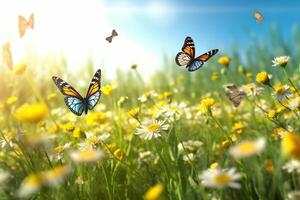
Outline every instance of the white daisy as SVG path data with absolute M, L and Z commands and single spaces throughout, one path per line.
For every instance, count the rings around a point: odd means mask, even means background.
M 103 137 L 104 136 L 97 136 L 93 133 L 92 132 L 88 132 L 87 134 L 86 132 L 86 139 L 82 142 L 77 145 L 80 147 L 77 147 L 81 150 L 89 149 L 93 149 L 97 148 L 97 144 L 98 144 L 102 141 Z
M 238 173 L 236 173 L 235 168 L 227 169 L 221 169 L 220 168 L 213 170 L 209 169 L 204 171 L 199 175 L 199 179 L 202 180 L 202 184 L 207 187 L 220 188 L 230 187 L 236 189 L 242 188 L 241 187 L 241 186 L 237 181 L 241 179 L 242 178 L 240 174 Z
M 184 152 L 186 150 L 191 152 L 195 152 L 204 144 L 200 141 L 196 140 L 187 140 L 189 141 L 184 141 L 178 144 L 178 148 L 179 152 Z
M 184 154 L 183 159 L 184 161 L 189 162 L 196 160 L 196 158 L 195 154 L 191 153 L 189 153 L 185 155 Z
M 153 90 L 148 92 L 147 92 L 140 97 L 139 96 L 138 100 L 143 103 L 147 101 L 149 99 L 157 96 L 158 94 Z
M 300 106 L 300 97 L 296 97 L 292 99 L 291 99 L 288 104 L 288 107 L 292 110 L 298 110 Z
M 244 141 L 234 146 L 229 149 L 229 153 L 232 154 L 230 155 L 237 159 L 242 158 L 248 157 L 259 153 L 265 148 L 266 144 L 266 140 L 263 138 L 258 138 L 257 140 L 253 141 Z
M 293 96 L 293 94 L 290 89 L 288 85 L 280 85 L 275 87 L 275 92 L 273 93 L 273 97 L 279 101 L 282 101 L 287 99 Z
M 103 158 L 104 157 L 104 153 L 100 150 L 95 149 L 85 149 L 87 150 L 79 151 L 74 151 L 70 152 L 70 156 L 73 161 L 78 162 L 84 162 L 88 163 L 91 162 L 95 162 Z
M 299 174 L 300 174 L 300 161 L 296 160 L 291 160 L 289 161 L 283 165 L 282 169 L 288 171 L 286 172 L 291 173 L 295 172 Z
M 271 66 L 278 66 L 285 67 L 289 61 L 290 57 L 288 56 L 278 56 L 280 57 L 275 57 L 272 61 L 273 65 Z
M 169 124 L 165 124 L 167 123 L 165 121 L 155 120 L 154 121 L 150 121 L 144 122 L 141 126 L 140 124 L 140 128 L 137 128 L 135 134 L 140 136 L 143 139 L 147 140 L 151 140 L 152 138 L 156 138 L 161 136 L 162 131 L 165 131 L 169 129 Z

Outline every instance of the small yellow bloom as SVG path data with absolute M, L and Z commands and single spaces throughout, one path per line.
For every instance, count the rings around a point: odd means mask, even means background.
M 214 81 L 219 79 L 219 76 L 217 72 L 213 72 L 211 76 L 211 80 L 213 80 Z
M 83 131 L 78 127 L 77 127 L 73 130 L 72 135 L 72 137 L 77 138 L 81 138 L 85 137 L 85 135 L 84 131 Z
M 234 123 L 233 127 L 232 125 L 232 129 L 234 132 L 241 133 L 242 133 L 245 128 L 245 126 L 240 122 L 236 122 L 238 123 Z
M 215 162 L 211 164 L 210 167 L 211 170 L 216 170 L 220 168 L 220 164 L 217 162 Z
M 10 106 L 14 104 L 18 101 L 18 97 L 14 96 L 9 97 L 6 101 L 6 103 L 9 107 Z
M 86 120 L 87 124 L 93 126 L 106 123 L 108 119 L 107 115 L 105 114 L 107 113 L 102 112 L 99 112 L 95 113 L 89 113 L 86 118 Z
M 44 183 L 45 183 L 50 186 L 57 186 L 61 184 L 64 180 L 67 175 L 71 172 L 71 167 L 69 166 L 59 166 L 52 169 L 45 171 L 41 172 L 40 175 Z
M 227 149 L 230 145 L 230 141 L 228 140 L 226 140 L 221 143 L 221 147 L 224 149 Z
M 256 75 L 256 80 L 258 83 L 267 84 L 268 84 L 270 79 L 269 80 L 269 76 L 267 72 L 264 71 L 259 73 Z
M 48 110 L 47 106 L 43 103 L 36 103 L 34 104 L 24 104 L 16 110 L 15 116 L 17 120 L 24 122 L 32 123 L 36 123 L 44 119 L 48 112 Z
M 231 59 L 231 58 L 227 56 L 223 56 L 218 59 L 218 63 L 219 63 L 227 67 L 228 67 L 229 63 L 230 65 Z
M 215 100 L 212 98 L 206 98 L 202 100 L 200 104 L 200 109 L 199 107 L 200 112 L 205 113 L 209 111 L 215 103 Z
M 20 75 L 23 74 L 27 67 L 27 64 L 23 61 L 19 62 L 16 66 L 13 67 L 13 71 L 16 75 Z
M 112 91 L 113 90 L 112 85 L 108 84 L 108 85 L 103 86 L 101 90 L 102 90 L 102 93 L 108 96 L 111 95 Z
M 57 96 L 57 94 L 56 93 L 53 93 L 49 94 L 47 98 L 49 101 L 54 100 Z
M 21 198 L 26 198 L 31 196 L 31 195 L 35 193 L 40 189 L 42 185 L 42 181 L 38 175 L 34 174 L 32 174 L 25 178 L 21 184 L 21 185 L 18 191 L 18 196 Z
M 161 195 L 163 191 L 163 185 L 159 183 L 154 186 L 148 189 L 148 190 L 145 195 L 145 200 L 158 200 Z
M 69 122 L 67 123 L 62 125 L 62 127 L 65 131 L 69 132 L 73 132 L 75 128 L 75 123 L 73 122 Z
M 121 149 L 118 149 L 114 151 L 114 155 L 118 160 L 122 160 L 124 158 L 125 154 Z
M 253 74 L 249 72 L 247 72 L 245 76 L 248 78 L 252 78 L 253 76 Z
M 128 110 L 128 114 L 130 117 L 137 118 L 138 118 L 139 114 L 139 108 L 135 107 L 137 108 L 134 108 L 129 111 Z
M 55 125 L 54 125 L 52 126 L 51 126 L 47 128 L 48 132 L 52 133 L 56 133 L 60 130 L 59 126 Z
M 266 166 L 266 171 L 271 175 L 275 174 L 274 173 L 274 167 L 271 160 L 264 160 L 265 168 Z
M 114 152 L 115 148 L 116 150 L 117 144 L 113 143 L 109 144 L 108 143 L 107 147 L 109 151 Z
M 300 140 L 299 136 L 293 133 L 288 133 L 284 135 L 282 140 L 281 142 L 282 154 L 286 156 L 289 156 L 295 159 L 300 159 Z
M 276 110 L 271 110 L 267 113 L 267 117 L 271 119 L 274 119 L 277 115 L 277 114 Z

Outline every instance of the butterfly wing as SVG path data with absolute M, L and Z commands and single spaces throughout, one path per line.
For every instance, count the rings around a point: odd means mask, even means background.
M 191 57 L 191 59 L 194 59 L 195 55 L 195 46 L 193 41 L 191 37 L 186 37 L 186 38 L 183 45 L 182 50 L 185 53 Z
M 192 72 L 197 70 L 203 66 L 204 62 L 203 62 L 199 60 L 194 59 L 191 63 L 186 66 L 186 67 L 190 73 L 191 72 Z
M 259 11 L 255 10 L 254 12 L 254 16 L 256 20 L 257 23 L 259 23 L 265 18 L 263 16 Z
M 13 64 L 13 60 L 10 48 L 10 44 L 8 42 L 7 44 L 3 45 L 2 49 L 2 53 L 3 59 L 5 63 L 10 70 L 12 70 Z
M 192 58 L 187 54 L 183 52 L 180 52 L 176 55 L 175 60 L 176 64 L 180 66 L 184 66 L 189 64 L 191 62 Z
M 34 19 L 34 15 L 33 12 L 30 16 L 28 23 L 28 25 L 32 30 L 34 27 L 34 21 L 35 23 Z
M 85 106 L 82 98 L 79 98 L 70 96 L 66 96 L 64 99 L 65 103 L 72 112 L 73 113 L 77 115 L 78 116 L 82 115 L 83 111 L 85 110 Z
M 207 61 L 219 51 L 218 49 L 215 49 L 211 50 L 201 55 L 194 60 L 198 60 L 204 62 L 205 62 Z
M 22 16 L 20 16 L 18 17 L 19 25 L 18 23 L 19 30 L 19 34 L 20 38 L 24 36 L 27 28 L 28 26 L 27 20 Z
M 118 36 L 118 34 L 115 29 L 113 29 L 112 34 L 113 37 Z
M 226 94 L 229 99 L 233 104 L 236 107 L 238 107 L 243 99 L 246 95 L 246 93 L 245 92 L 240 90 L 237 86 L 234 85 L 226 87 L 230 90 L 226 93 Z
M 112 41 L 112 36 L 108 36 L 110 37 L 106 37 L 106 39 L 110 44 Z
M 88 104 L 88 109 L 92 110 L 96 105 L 100 98 L 101 94 L 101 71 L 102 70 L 98 69 L 95 74 L 93 78 L 92 79 L 87 92 L 86 97 Z

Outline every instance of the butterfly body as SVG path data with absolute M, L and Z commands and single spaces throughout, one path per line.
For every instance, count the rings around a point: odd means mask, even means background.
M 110 43 L 111 43 L 113 38 L 117 36 L 118 36 L 118 34 L 116 30 L 114 29 L 113 28 L 111 35 L 112 36 L 106 37 L 106 40 Z
M 186 37 L 182 48 L 182 52 L 180 52 L 176 55 L 175 60 L 177 65 L 182 66 L 186 66 L 187 70 L 191 72 L 195 71 L 201 68 L 204 64 L 207 61 L 218 52 L 218 49 L 213 49 L 195 58 L 195 46 L 193 41 L 191 37 Z
M 95 74 L 91 82 L 87 92 L 86 97 L 82 97 L 73 87 L 63 80 L 61 78 L 54 76 L 52 78 L 54 82 L 61 92 L 65 97 L 64 99 L 65 103 L 71 111 L 75 114 L 79 116 L 84 112 L 86 115 L 88 112 L 88 110 L 92 110 L 96 105 L 100 98 L 101 94 L 101 85 L 100 81 L 101 75 L 101 71 L 99 68 Z
M 263 21 L 264 20 L 264 16 L 261 14 L 262 13 L 257 10 L 254 11 L 254 16 L 257 23 L 259 23 Z

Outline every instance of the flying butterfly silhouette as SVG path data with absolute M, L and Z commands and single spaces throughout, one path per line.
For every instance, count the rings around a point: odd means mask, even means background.
M 262 13 L 257 10 L 254 10 L 254 16 L 257 23 L 259 23 L 263 21 L 264 20 L 264 16 L 261 14 Z
M 59 89 L 61 93 L 65 96 L 64 100 L 69 109 L 76 115 L 78 116 L 82 115 L 83 111 L 87 114 L 88 110 L 92 110 L 96 105 L 100 98 L 101 94 L 101 71 L 102 70 L 98 69 L 95 74 L 90 84 L 85 98 L 82 97 L 73 87 L 63 80 L 58 77 L 54 76 L 52 78 L 54 82 Z
M 34 28 L 34 14 L 32 13 L 27 21 L 26 18 L 22 16 L 19 15 L 18 20 L 19 18 L 19 33 L 21 39 L 24 35 L 25 35 L 26 31 L 29 27 L 32 29 Z
M 186 64 L 186 68 L 191 72 L 195 71 L 202 67 L 205 61 L 206 62 L 207 61 L 218 52 L 218 49 L 214 49 L 207 52 L 195 58 L 195 46 L 193 41 L 191 37 L 186 37 L 182 48 L 182 52 L 180 52 L 176 55 L 175 60 L 177 65 L 181 66 L 185 66 Z
M 113 29 L 111 35 L 112 36 L 106 37 L 106 39 L 110 44 L 112 41 L 113 37 L 118 36 L 118 34 L 115 29 Z
M 5 63 L 10 70 L 14 69 L 13 68 L 13 59 L 12 54 L 10 49 L 10 45 L 11 44 L 7 43 L 3 45 L 2 48 L 2 55 L 4 63 Z
M 229 99 L 233 104 L 236 107 L 238 107 L 243 99 L 246 95 L 247 94 L 235 85 L 233 84 L 229 84 L 225 85 L 225 87 L 226 91 L 227 89 L 226 94 Z

